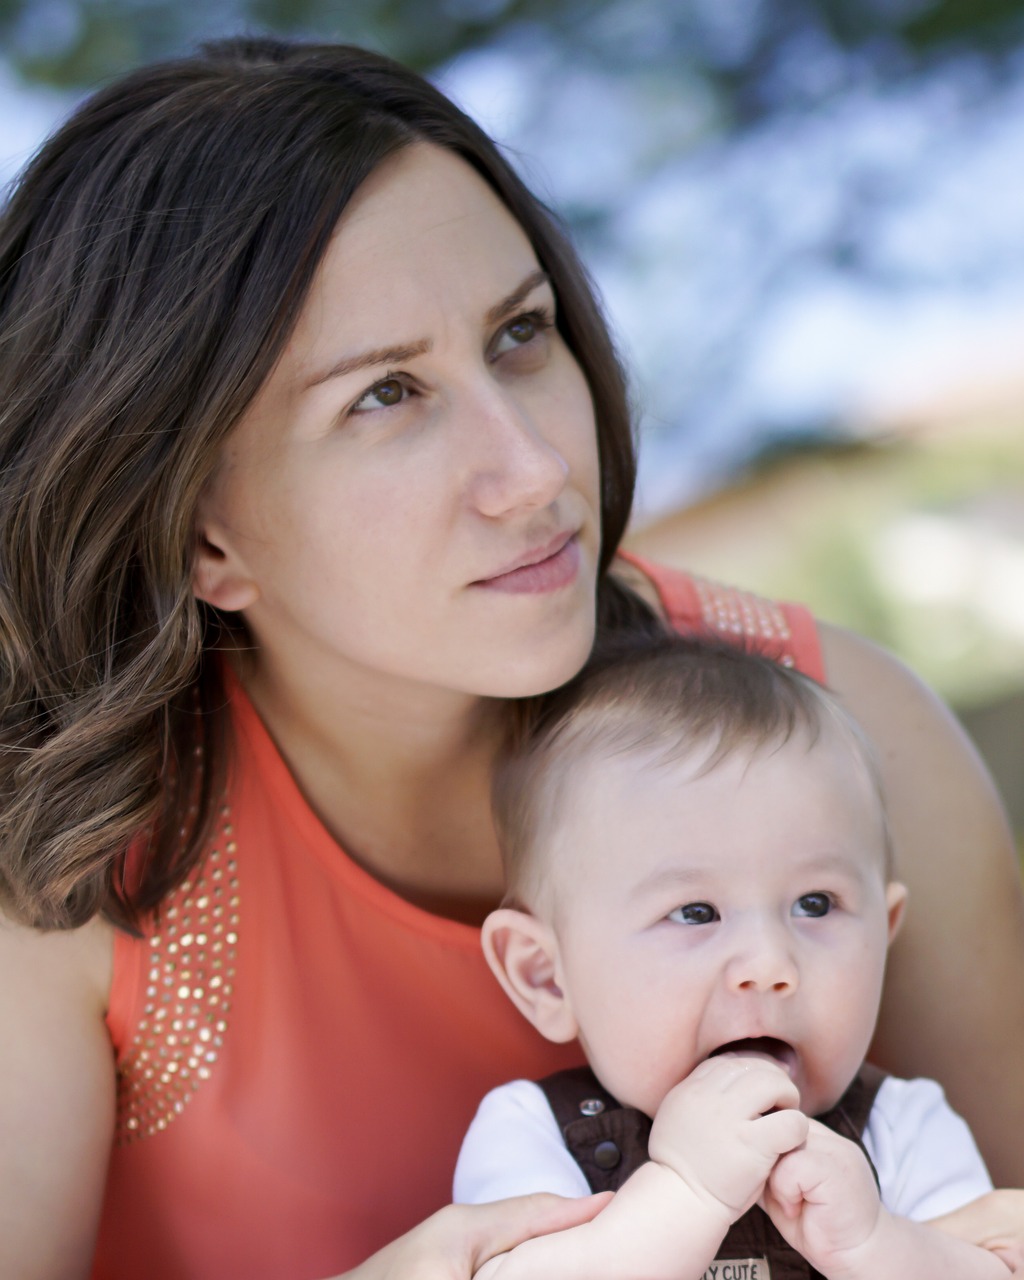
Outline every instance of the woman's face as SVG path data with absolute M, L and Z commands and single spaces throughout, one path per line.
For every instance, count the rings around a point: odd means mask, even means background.
M 556 299 L 519 224 L 479 176 L 461 158 L 427 144 L 415 144 L 387 160 L 368 178 L 345 211 L 282 358 L 227 445 L 199 513 L 203 542 L 196 573 L 196 594 L 223 609 L 242 610 L 259 649 L 258 661 L 310 687 L 371 673 L 476 695 L 525 696 L 562 684 L 582 665 L 592 643 L 599 536 L 599 474 L 593 405 L 583 374 L 553 325 Z

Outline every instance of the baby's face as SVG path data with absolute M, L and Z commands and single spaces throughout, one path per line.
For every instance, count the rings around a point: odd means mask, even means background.
M 571 783 L 550 853 L 552 916 L 558 943 L 558 984 L 571 1006 L 587 1056 L 603 1084 L 620 1100 L 653 1116 L 667 1091 L 707 1057 L 729 1051 L 763 1052 L 780 1062 L 799 1088 L 803 1111 L 816 1115 L 837 1102 L 867 1051 L 878 1009 L 887 947 L 902 904 L 903 886 L 886 883 L 881 807 L 862 760 L 842 733 L 830 725 L 811 749 L 802 735 L 776 750 L 735 754 L 700 777 L 692 760 L 662 765 L 634 755 L 589 763 Z

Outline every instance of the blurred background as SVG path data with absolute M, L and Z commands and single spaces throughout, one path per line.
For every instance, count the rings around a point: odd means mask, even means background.
M 821 616 L 857 628 L 897 651 L 950 700 L 990 762 L 1018 827 L 1024 832 L 1024 0 L 341 0 L 28 0 L 0 0 L 0 184 L 8 184 L 44 136 L 84 92 L 141 61 L 188 51 L 205 38 L 256 30 L 348 40 L 380 49 L 428 73 L 505 145 L 526 177 L 568 221 L 598 284 L 632 377 L 642 435 L 640 500 L 630 540 L 635 549 L 762 593 L 808 601 Z

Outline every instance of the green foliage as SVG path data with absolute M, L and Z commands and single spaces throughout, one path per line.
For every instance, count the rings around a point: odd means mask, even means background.
M 0 45 L 25 78 L 68 88 L 89 87 L 138 63 L 188 52 L 203 39 L 249 31 L 360 43 L 380 48 L 420 69 L 432 68 L 464 49 L 493 39 L 499 31 L 525 22 L 559 28 L 562 15 L 585 24 L 595 6 L 594 0 L 577 0 L 561 8 L 539 0 L 452 0 L 439 4 L 413 0 L 347 0 L 342 6 L 331 0 L 208 0 L 199 11 L 180 0 L 70 0 L 62 5 L 53 0 L 0 0 Z
M 1024 493 L 1024 432 L 1010 426 L 994 431 L 983 423 L 967 423 L 949 436 L 922 442 L 907 440 L 869 448 L 772 460 L 763 475 L 770 486 L 773 476 L 804 475 L 798 510 L 787 510 L 782 526 L 763 533 L 766 541 L 778 540 L 774 556 L 752 575 L 749 555 L 736 565 L 714 564 L 711 576 L 742 582 L 768 596 L 806 601 L 822 617 L 855 630 L 894 651 L 957 706 L 968 706 L 1004 696 L 1007 690 L 1018 689 L 1024 661 L 1024 630 L 1018 585 L 1024 573 L 1019 514 Z
M 1021 0 L 945 0 L 944 3 L 929 6 L 918 16 L 909 21 L 904 28 L 904 36 L 912 44 L 923 47 L 956 43 L 976 44 L 981 47 L 997 49 L 1003 45 L 1009 32 L 1019 36 L 1022 12 Z
M 737 121 L 759 111 L 761 82 L 773 67 L 778 52 L 797 32 L 819 30 L 846 47 L 886 43 L 912 61 L 952 43 L 994 52 L 1020 39 L 1024 25 L 1023 0 L 774 0 L 770 6 L 717 5 L 710 0 L 344 0 L 207 0 L 199 10 L 181 0 L 0 0 L 0 47 L 26 78 L 73 89 L 89 87 L 138 63 L 187 51 L 203 38 L 253 30 L 357 42 L 382 49 L 424 71 L 437 66 L 464 50 L 490 43 L 503 33 L 540 32 L 569 58 L 590 57 L 634 71 L 675 65 L 699 72 L 724 97 L 734 102 Z

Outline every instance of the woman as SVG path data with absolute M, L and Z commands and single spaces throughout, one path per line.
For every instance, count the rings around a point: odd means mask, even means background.
M 359 1276 L 461 1276 L 523 1236 L 575 1222 L 596 1206 L 530 1202 L 440 1213 L 463 1125 L 490 1082 L 565 1063 L 508 1012 L 479 955 L 476 925 L 502 891 L 488 802 L 489 762 L 510 721 L 583 665 L 598 627 L 719 624 L 753 632 L 776 654 L 826 676 L 881 743 L 897 850 L 916 905 L 896 956 L 877 1052 L 891 1068 L 939 1076 L 970 1121 L 1000 1180 L 1022 1180 L 1016 1141 L 1024 1097 L 1014 1058 L 1024 1030 L 1020 894 L 1005 826 L 987 778 L 947 713 L 890 659 L 853 637 L 814 626 L 806 615 L 614 559 L 631 501 L 633 458 L 622 376 L 584 275 L 555 225 L 476 127 L 419 77 L 362 50 L 240 41 L 130 76 L 93 97 L 45 147 L 13 193 L 0 238 L 2 447 L 3 839 L 0 1009 L 12 1028 L 0 1052 L 5 1275 L 326 1277 L 371 1257 Z

